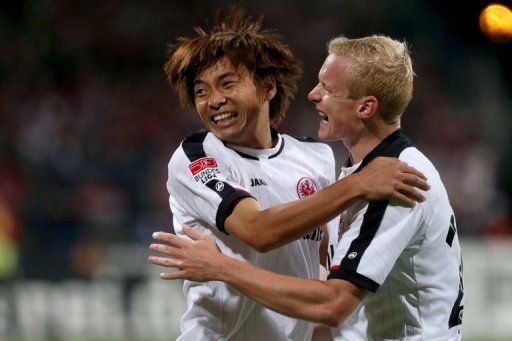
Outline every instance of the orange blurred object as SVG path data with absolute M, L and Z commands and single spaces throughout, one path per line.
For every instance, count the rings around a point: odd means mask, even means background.
M 512 38 L 512 11 L 504 5 L 496 4 L 491 4 L 482 10 L 479 20 L 481 31 L 492 41 L 498 43 L 504 43 Z

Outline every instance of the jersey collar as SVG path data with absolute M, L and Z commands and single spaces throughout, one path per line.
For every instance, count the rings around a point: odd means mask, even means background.
M 233 150 L 243 157 L 249 159 L 257 160 L 266 159 L 270 159 L 274 158 L 279 155 L 282 151 L 284 147 L 285 142 L 281 134 L 276 131 L 277 130 L 272 129 L 272 137 L 277 138 L 277 142 L 275 146 L 271 148 L 265 149 L 257 149 L 239 146 L 227 143 L 225 143 L 225 146 Z

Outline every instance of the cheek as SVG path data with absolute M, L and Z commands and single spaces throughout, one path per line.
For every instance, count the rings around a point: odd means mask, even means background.
M 202 113 L 198 111 L 196 107 L 196 113 L 203 124 L 208 125 L 210 122 L 206 117 L 205 115 L 201 114 Z
M 246 97 L 251 99 L 240 104 L 240 107 L 244 109 L 242 110 L 245 111 L 245 115 L 250 116 L 256 116 L 259 112 L 261 109 L 263 104 L 260 102 L 259 97 L 255 97 L 258 95 L 255 95 L 251 97 Z
M 195 106 L 195 110 L 198 116 L 202 119 L 205 115 L 205 106 L 203 102 L 200 102 L 196 101 Z

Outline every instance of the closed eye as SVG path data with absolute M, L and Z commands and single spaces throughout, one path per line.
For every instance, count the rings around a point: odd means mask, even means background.
M 325 83 L 320 83 L 320 85 L 322 89 L 323 90 L 329 94 L 333 94 L 332 93 L 326 86 Z
M 202 88 L 196 88 L 195 90 L 194 88 L 194 93 L 195 97 L 200 97 L 206 94 L 206 89 Z

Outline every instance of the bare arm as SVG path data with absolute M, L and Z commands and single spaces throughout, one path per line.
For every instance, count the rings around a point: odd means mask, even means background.
M 298 200 L 262 210 L 257 201 L 251 198 L 245 198 L 238 203 L 232 213 L 225 221 L 225 229 L 229 233 L 244 241 L 260 252 L 264 252 L 286 244 L 294 240 L 317 227 L 326 223 L 359 199 L 371 200 L 396 199 L 412 207 L 415 201 L 423 201 L 424 197 L 415 187 L 425 190 L 429 188 L 424 175 L 420 172 L 395 158 L 384 158 L 380 157 L 373 161 L 360 172 L 349 176 L 318 192 L 302 200 Z
M 162 279 L 187 279 L 197 281 L 220 280 L 229 284 L 245 295 L 271 310 L 293 317 L 332 326 L 336 326 L 349 316 L 368 292 L 347 281 L 334 279 L 328 281 L 308 280 L 276 274 L 256 267 L 248 263 L 235 260 L 220 253 L 213 239 L 185 226 L 184 231 L 192 240 L 185 239 L 168 233 L 156 233 L 154 238 L 167 244 L 151 244 L 151 250 L 162 253 L 173 258 L 152 256 L 148 259 L 152 264 L 178 268 L 178 271 L 160 274 Z

